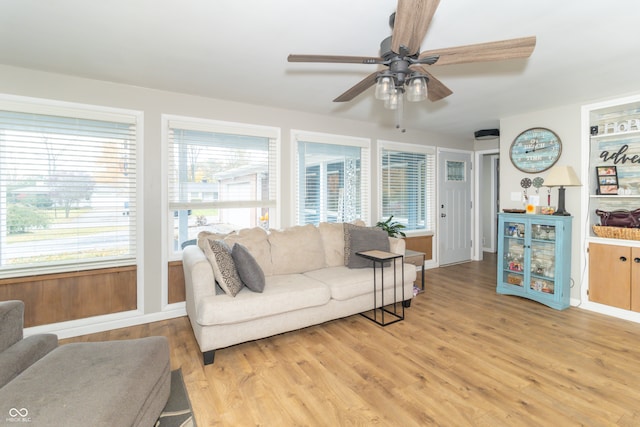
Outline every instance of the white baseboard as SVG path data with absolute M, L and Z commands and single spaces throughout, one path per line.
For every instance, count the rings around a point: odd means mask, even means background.
M 435 260 L 431 259 L 432 260 L 426 260 L 425 264 L 425 269 L 431 269 L 439 267 L 439 265 Z
M 28 336 L 43 333 L 52 333 L 57 335 L 59 339 L 63 339 L 116 329 L 128 327 L 185 316 L 186 312 L 185 303 L 177 303 L 166 306 L 164 311 L 145 314 L 137 310 L 130 311 L 81 319 L 26 328 L 23 335 Z
M 622 309 L 588 301 L 580 303 L 579 299 L 576 307 L 591 311 L 610 316 L 626 320 L 637 323 L 640 323 L 640 312 L 636 312 L 628 310 Z M 573 306 L 573 300 L 572 303 Z

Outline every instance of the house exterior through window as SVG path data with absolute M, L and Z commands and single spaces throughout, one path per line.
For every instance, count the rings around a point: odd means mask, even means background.
M 347 222 L 357 219 L 369 220 L 369 140 L 339 136 L 301 132 L 294 132 L 293 136 L 296 146 L 296 221 L 297 225 L 316 224 L 320 222 Z
M 179 253 L 185 243 L 196 238 L 199 232 L 203 230 L 224 233 L 239 229 L 259 226 L 267 229 L 277 223 L 277 165 L 279 129 L 273 128 L 172 116 L 162 116 L 167 134 L 168 158 L 168 205 L 170 228 L 170 250 L 174 255 Z
M 381 202 L 381 219 L 385 220 L 393 215 L 393 220 L 405 225 L 405 232 L 434 231 L 435 201 L 435 153 L 429 147 L 409 146 L 405 144 L 390 143 L 382 141 L 380 145 L 380 178 L 379 195 Z
M 0 277 L 12 277 L 136 264 L 137 250 L 137 128 L 142 119 L 142 113 L 40 100 L 0 99 Z

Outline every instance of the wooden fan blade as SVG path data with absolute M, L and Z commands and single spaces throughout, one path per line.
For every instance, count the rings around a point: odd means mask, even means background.
M 375 84 L 379 73 L 380 72 L 376 71 L 365 78 L 355 85 L 333 100 L 333 102 L 343 102 L 350 101 L 363 92 Z
M 414 69 L 428 77 L 427 88 L 427 96 L 430 101 L 434 102 L 444 98 L 454 93 L 445 85 L 426 70 L 425 67 L 419 66 L 412 66 L 411 69 Z
M 425 51 L 420 54 L 419 58 L 427 57 L 435 55 L 440 56 L 434 66 L 446 65 L 476 62 L 494 61 L 529 57 L 533 52 L 536 42 L 536 36 L 513 39 L 448 48 L 431 50 Z
M 385 61 L 379 57 L 343 56 L 329 55 L 305 55 L 291 54 L 287 58 L 288 62 L 310 62 L 333 63 L 351 63 L 374 64 L 379 64 Z
M 404 53 L 409 56 L 416 54 L 419 50 L 433 16 L 439 4 L 439 0 L 398 0 L 391 45 L 393 53 L 402 54 L 401 50 L 403 46 Z

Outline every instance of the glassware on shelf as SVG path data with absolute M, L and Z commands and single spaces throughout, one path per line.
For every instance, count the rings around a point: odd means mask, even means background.
M 541 239 L 542 237 L 542 226 L 539 224 L 537 224 L 533 226 L 532 234 L 532 238 L 535 239 Z

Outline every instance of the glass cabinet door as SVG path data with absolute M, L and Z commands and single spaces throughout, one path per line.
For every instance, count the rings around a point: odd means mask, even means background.
M 561 310 L 570 307 L 571 259 L 571 230 L 572 216 L 530 215 L 511 213 L 500 213 L 499 219 L 498 262 L 496 292 L 502 294 L 519 296 L 539 302 L 553 308 Z
M 504 283 L 516 286 L 524 286 L 525 260 L 525 224 L 520 222 L 509 222 L 504 222 L 503 239 L 503 276 L 502 281 Z
M 556 228 L 554 225 L 540 224 L 532 224 L 531 229 L 531 250 L 530 273 L 530 291 L 551 294 L 555 294 L 555 281 L 556 261 L 555 257 L 556 241 Z

